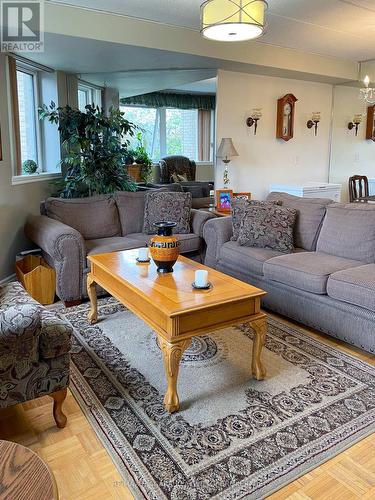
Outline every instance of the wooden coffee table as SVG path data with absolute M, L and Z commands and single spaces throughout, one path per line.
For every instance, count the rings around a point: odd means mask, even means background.
M 138 254 L 137 249 L 119 252 L 103 254 L 88 257 L 92 268 L 87 278 L 87 285 L 91 306 L 88 318 L 90 323 L 94 323 L 98 320 L 97 309 L 97 301 L 95 284 L 99 285 L 152 327 L 158 336 L 158 342 L 163 354 L 166 375 L 168 387 L 164 400 L 165 408 L 171 413 L 179 410 L 179 400 L 177 390 L 177 383 L 180 361 L 183 353 L 190 344 L 193 337 L 207 334 L 228 326 L 249 322 L 255 331 L 252 359 L 252 374 L 258 380 L 264 379 L 266 372 L 261 360 L 261 353 L 267 330 L 266 315 L 260 311 L 260 299 L 266 292 L 186 258 L 180 256 L 174 267 L 174 272 L 169 274 L 157 274 L 155 263 L 138 264 L 135 260 Z M 197 269 L 207 269 L 212 288 L 208 290 L 193 290 L 191 284 L 194 280 L 194 274 Z

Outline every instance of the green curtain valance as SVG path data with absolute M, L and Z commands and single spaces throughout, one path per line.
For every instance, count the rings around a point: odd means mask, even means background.
M 185 94 L 161 92 L 155 92 L 151 93 L 135 96 L 120 99 L 121 105 L 137 105 L 157 108 L 161 107 L 165 107 L 183 109 L 196 109 L 211 110 L 215 109 L 216 98 L 215 95 L 207 94 Z

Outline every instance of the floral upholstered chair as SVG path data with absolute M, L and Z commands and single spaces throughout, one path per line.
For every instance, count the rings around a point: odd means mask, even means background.
M 69 382 L 70 354 L 72 328 L 70 324 L 54 312 L 46 309 L 30 297 L 19 283 L 14 282 L 0 287 L 0 409 L 46 395 L 50 395 L 54 399 L 53 412 L 56 425 L 61 428 L 65 427 L 67 418 L 62 411 L 62 405 L 65 399 Z

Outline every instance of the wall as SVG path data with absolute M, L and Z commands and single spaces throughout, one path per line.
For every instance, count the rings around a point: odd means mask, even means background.
M 341 183 L 343 187 L 342 192 L 342 201 L 348 200 L 348 178 L 353 175 L 358 174 L 366 175 L 370 178 L 375 178 L 375 142 L 365 139 L 366 135 L 367 105 L 363 100 L 358 99 L 359 92 L 359 88 L 343 87 L 335 87 L 334 92 L 334 111 L 330 181 L 336 183 Z M 349 131 L 347 127 L 348 123 L 352 121 L 354 114 L 363 113 L 362 123 L 359 128 L 358 135 L 356 138 L 354 130 Z
M 50 191 L 48 181 L 11 186 L 12 171 L 10 157 L 10 141 L 8 115 L 6 76 L 6 60 L 5 55 L 0 53 L 0 117 L 1 133 L 3 152 L 3 161 L 0 161 L 0 240 L 1 244 L 0 255 L 0 281 L 14 273 L 14 268 L 15 254 L 20 251 L 29 248 L 30 243 L 27 242 L 23 234 L 23 228 L 27 215 L 31 213 L 39 214 L 39 203 Z
M 236 191 L 252 191 L 253 198 L 262 199 L 267 195 L 271 183 L 294 184 L 308 181 L 327 182 L 329 173 L 330 131 L 332 108 L 332 85 L 325 84 L 223 71 L 219 71 L 217 93 L 217 143 L 219 144 L 222 137 L 231 137 L 240 156 L 233 159 L 229 166 L 231 183 L 230 188 Z M 296 106 L 294 138 L 287 142 L 275 138 L 277 99 L 288 93 L 293 93 L 298 99 Z M 245 122 L 252 109 L 261 107 L 263 115 L 258 124 L 257 136 L 254 136 L 254 127 L 248 128 Z M 322 118 L 316 138 L 312 130 L 307 129 L 306 124 L 313 111 L 321 111 Z M 215 179 L 217 189 L 223 187 L 223 162 L 218 158 Z

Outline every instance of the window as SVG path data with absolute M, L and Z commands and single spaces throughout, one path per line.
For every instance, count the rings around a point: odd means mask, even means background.
M 52 70 L 45 71 L 34 66 L 32 62 L 19 61 L 9 55 L 8 59 L 9 77 L 9 85 L 12 108 L 12 132 L 13 146 L 12 150 L 13 168 L 13 183 L 33 182 L 44 178 L 44 176 L 34 174 L 47 174 L 55 176 L 60 174 L 60 139 L 56 126 L 45 121 L 39 121 L 38 108 L 41 102 L 56 101 L 57 88 L 55 75 Z M 31 161 L 28 165 L 23 165 L 27 161 Z
M 34 73 L 26 71 L 27 70 L 17 68 L 17 83 L 18 105 L 20 140 L 21 162 L 32 160 L 38 164 L 39 160 L 38 147 L 38 139 L 37 128 L 38 128 L 36 112 L 36 100 L 35 91 L 37 87 L 36 82 L 37 77 Z
M 85 105 L 92 105 L 100 107 L 102 106 L 101 91 L 95 87 L 85 83 L 79 82 L 78 85 L 78 107 L 80 111 L 85 112 Z
M 17 65 L 17 84 L 18 106 L 18 115 L 20 138 L 19 136 L 21 163 L 31 159 L 38 165 L 41 161 L 39 149 L 39 125 L 37 115 L 37 104 L 38 106 L 37 91 L 38 87 L 37 82 L 38 78 L 37 73 L 26 69 Z
M 137 106 L 121 106 L 121 111 L 125 112 L 125 118 L 139 126 L 143 133 L 144 144 L 148 153 L 154 161 L 158 161 L 162 157 L 169 155 L 182 155 L 198 161 L 212 161 L 213 135 L 211 125 L 207 136 L 201 124 L 206 122 L 200 119 L 201 110 L 193 109 L 189 110 L 170 108 L 152 108 Z M 208 142 L 207 148 L 201 148 L 202 140 Z M 131 138 L 131 147 L 136 146 L 136 138 Z M 210 122 L 214 112 L 209 111 Z M 200 150 L 205 151 L 200 154 Z

